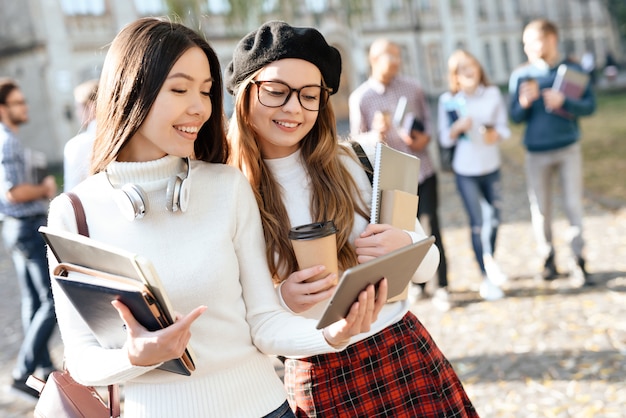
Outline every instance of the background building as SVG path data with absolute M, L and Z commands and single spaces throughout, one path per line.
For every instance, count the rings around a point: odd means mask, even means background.
M 595 55 L 597 67 L 602 68 L 608 52 L 623 62 L 624 50 L 616 28 L 602 0 L 514 0 L 505 2 L 498 0 L 388 0 L 384 2 L 369 0 L 260 0 L 244 2 L 221 0 L 37 0 L 0 0 L 0 75 L 11 76 L 19 81 L 29 102 L 32 121 L 21 130 L 21 137 L 29 146 L 45 152 L 52 164 L 61 163 L 63 146 L 80 128 L 74 115 L 72 89 L 76 84 L 99 75 L 108 44 L 123 25 L 141 16 L 164 15 L 173 10 L 190 26 L 202 28 L 224 65 L 229 61 L 235 44 L 243 35 L 269 19 L 283 19 L 295 25 L 305 25 L 317 27 L 342 54 L 344 69 L 339 93 L 332 98 L 339 119 L 347 118 L 348 94 L 368 76 L 367 49 L 374 39 L 385 36 L 401 45 L 404 57 L 403 72 L 420 80 L 427 94 L 434 97 L 446 88 L 446 59 L 453 50 L 460 47 L 468 49 L 480 59 L 493 82 L 505 85 L 511 71 L 525 60 L 521 42 L 521 31 L 526 22 L 537 17 L 548 17 L 561 27 L 561 52 L 579 58 L 587 50 Z M 227 113 L 232 103 L 226 98 Z

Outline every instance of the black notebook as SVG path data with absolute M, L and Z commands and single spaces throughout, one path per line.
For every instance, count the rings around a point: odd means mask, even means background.
M 57 231 L 41 226 L 39 230 L 59 263 L 54 272 L 54 278 L 91 330 L 102 347 L 107 348 L 119 348 L 126 342 L 126 333 L 124 324 L 115 308 L 111 305 L 111 301 L 117 299 L 126 305 L 140 324 L 150 331 L 155 331 L 173 324 L 172 307 L 151 263 L 139 255 L 99 242 L 87 237 L 62 231 Z M 183 356 L 163 363 L 159 369 L 189 376 L 195 368 L 194 357 L 190 345 Z

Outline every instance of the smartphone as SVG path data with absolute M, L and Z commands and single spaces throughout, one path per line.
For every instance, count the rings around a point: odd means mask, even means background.
M 459 119 L 459 117 L 458 113 L 456 109 L 451 109 L 447 110 L 448 120 L 449 118 L 449 124 L 451 125 Z
M 414 118 L 411 126 L 411 130 L 417 131 L 421 133 L 424 132 L 425 128 L 423 122 L 420 120 L 416 118 Z

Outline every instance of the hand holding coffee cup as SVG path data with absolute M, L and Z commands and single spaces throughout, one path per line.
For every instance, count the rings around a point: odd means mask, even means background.
M 372 130 L 378 132 L 381 140 L 385 140 L 384 139 L 387 133 L 392 126 L 391 113 L 384 111 L 376 111 L 373 118 L 372 123 Z
M 300 270 L 318 265 L 324 265 L 326 270 L 306 280 L 306 282 L 316 281 L 327 276 L 332 273 L 338 274 L 338 265 L 336 236 L 337 230 L 333 221 L 328 221 L 314 223 L 298 226 L 291 228 L 289 235 Z M 337 285 L 336 281 L 333 285 Z
M 482 125 L 479 129 L 482 135 L 484 143 L 488 144 L 489 145 L 497 143 L 499 139 L 499 135 L 497 131 L 495 129 L 493 125 Z

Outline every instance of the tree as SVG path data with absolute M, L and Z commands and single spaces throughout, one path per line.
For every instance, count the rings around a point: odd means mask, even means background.
M 303 0 L 296 1 L 290 0 L 223 0 L 226 17 L 230 23 L 238 22 L 254 24 L 260 24 L 258 17 L 268 13 L 290 22 L 299 11 L 298 6 L 306 2 Z M 198 27 L 202 11 L 207 9 L 208 0 L 164 0 L 170 16 L 177 18 L 190 27 Z M 349 19 L 359 16 L 366 7 L 370 0 L 326 0 L 326 12 L 331 11 L 335 12 L 340 11 Z
M 165 0 L 165 4 L 168 11 L 168 15 L 179 20 L 184 24 L 192 28 L 198 27 L 199 21 L 199 17 L 201 13 L 201 3 L 207 2 L 204 0 Z
M 622 0 L 603 0 L 603 2 L 607 8 L 609 15 L 613 21 L 618 30 L 621 39 L 622 49 L 623 49 L 626 42 L 626 1 Z
M 27 3 L 8 0 L 0 0 L 0 57 L 9 56 L 15 53 L 32 50 L 41 44 L 36 38 L 33 26 L 33 21 L 30 15 L 30 7 Z

